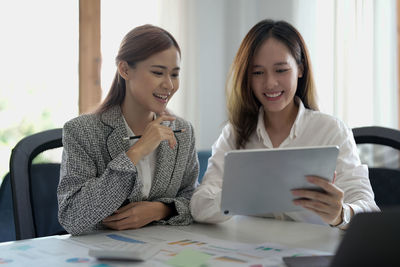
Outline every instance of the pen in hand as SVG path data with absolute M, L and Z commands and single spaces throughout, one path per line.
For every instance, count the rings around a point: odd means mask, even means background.
M 138 139 L 142 137 L 142 135 L 138 135 L 136 136 L 132 136 L 124 137 L 123 140 L 127 140 Z M 173 130 L 174 133 L 180 133 L 185 132 L 186 129 L 182 129 L 178 130 Z

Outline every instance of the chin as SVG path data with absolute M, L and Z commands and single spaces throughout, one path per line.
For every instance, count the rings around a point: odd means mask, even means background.
M 160 107 L 151 109 L 151 111 L 157 114 L 161 114 L 167 111 L 166 107 L 162 108 L 158 108 Z
M 280 112 L 284 110 L 286 106 L 278 105 L 264 105 L 264 110 L 265 110 L 269 112 L 274 112 L 272 113 Z

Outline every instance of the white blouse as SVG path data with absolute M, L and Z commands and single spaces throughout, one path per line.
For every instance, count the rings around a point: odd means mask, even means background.
M 147 199 L 149 195 L 155 171 L 156 155 L 156 150 L 153 150 L 152 152 L 144 157 L 138 162 L 136 167 L 138 172 L 138 178 L 141 179 L 143 186 L 142 190 L 143 200 Z M 128 136 L 133 136 L 135 135 L 127 123 L 124 117 L 123 118 L 128 134 Z M 129 141 L 129 145 L 132 146 L 139 140 L 137 139 L 130 139 Z
M 314 146 L 335 145 L 339 147 L 339 153 L 337 161 L 335 185 L 344 191 L 344 205 L 350 206 L 355 213 L 379 210 L 374 200 L 374 195 L 370 183 L 368 173 L 368 167 L 360 162 L 358 152 L 351 129 L 338 119 L 332 116 L 305 108 L 300 99 L 296 98 L 299 108 L 297 116 L 289 135 L 281 144 L 279 148 Z M 190 205 L 193 218 L 199 222 L 216 223 L 224 221 L 231 217 L 222 213 L 220 208 L 224 161 L 224 153 L 236 149 L 233 126 L 228 123 L 217 140 L 212 147 L 212 155 L 208 162 L 208 167 L 201 184 L 195 189 Z M 265 128 L 263 117 L 264 111 L 261 105 L 259 112 L 256 130 L 250 137 L 244 149 L 274 148 Z M 283 220 L 293 220 L 321 224 L 325 224 L 318 215 L 310 211 L 302 211 L 300 212 L 289 212 L 282 214 L 271 214 L 271 217 Z

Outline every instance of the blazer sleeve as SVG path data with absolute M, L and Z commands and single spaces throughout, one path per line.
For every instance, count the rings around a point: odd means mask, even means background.
M 90 135 L 88 129 L 73 123 L 69 122 L 64 125 L 63 134 L 63 153 L 60 174 L 60 180 L 57 193 L 59 209 L 58 216 L 60 224 L 72 235 L 76 235 L 91 232 L 97 229 L 102 229 L 101 221 L 118 209 L 133 189 L 136 179 L 137 172 L 135 167 L 129 159 L 123 152 L 109 162 L 102 174 L 98 174 L 98 169 L 93 155 L 100 155 L 100 148 L 95 148 L 93 140 L 90 140 Z
M 161 198 L 154 200 L 162 202 L 166 204 L 173 204 L 176 211 L 176 215 L 171 217 L 166 220 L 161 220 L 157 222 L 161 224 L 180 225 L 186 225 L 192 223 L 193 220 L 190 211 L 189 205 L 191 197 L 192 197 L 199 172 L 199 165 L 197 153 L 195 146 L 195 140 L 193 128 L 189 122 L 190 136 L 190 145 L 187 156 L 188 160 L 186 162 L 185 170 L 182 178 L 182 182 L 177 194 L 175 198 Z

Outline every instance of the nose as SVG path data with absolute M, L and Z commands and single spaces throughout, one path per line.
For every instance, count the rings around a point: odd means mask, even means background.
M 174 89 L 174 85 L 172 80 L 170 76 L 168 75 L 166 75 L 163 81 L 163 88 L 168 89 L 166 90 L 170 90 L 169 91 Z
M 265 84 L 267 89 L 271 89 L 275 88 L 278 84 L 278 81 L 274 75 L 267 75 L 265 79 Z

